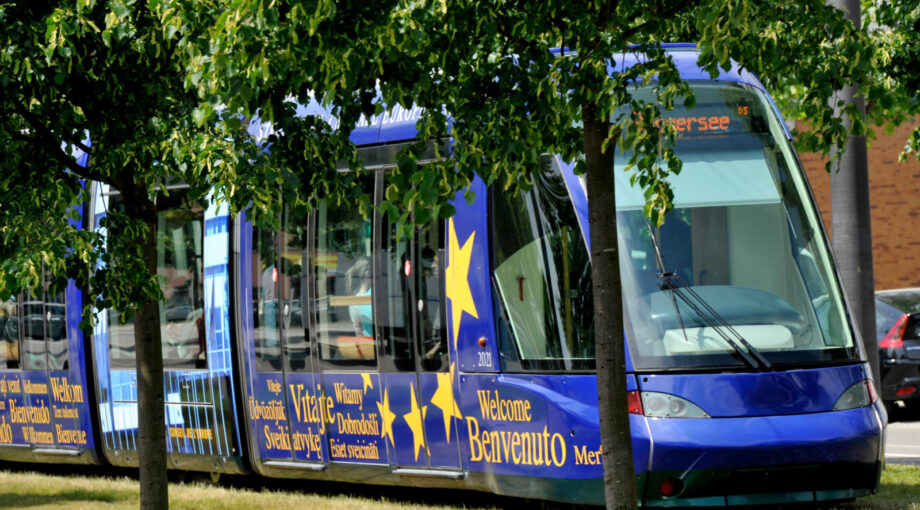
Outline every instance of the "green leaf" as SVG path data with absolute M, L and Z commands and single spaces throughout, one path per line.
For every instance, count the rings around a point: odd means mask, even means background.
M 122 19 L 126 17 L 130 14 L 130 10 L 126 4 L 117 0 L 111 1 L 108 4 L 111 9 L 111 11 L 117 18 Z
M 197 126 L 203 126 L 208 116 L 208 114 L 205 110 L 200 108 L 195 108 L 192 114 L 194 121 Z

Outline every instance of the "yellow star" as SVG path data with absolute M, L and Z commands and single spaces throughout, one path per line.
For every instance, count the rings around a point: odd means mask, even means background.
M 361 375 L 363 382 L 363 391 L 365 395 L 368 389 L 368 388 L 373 389 L 374 388 L 373 383 L 371 378 L 371 374 L 367 373 L 363 373 L 359 375 Z
M 381 437 L 388 437 L 392 446 L 395 447 L 393 435 L 392 424 L 396 417 L 396 415 L 390 410 L 390 406 L 388 398 L 388 390 L 385 388 L 384 393 L 383 402 L 378 401 L 377 404 L 379 412 L 381 417 L 382 425 Z
M 450 443 L 450 427 L 452 417 L 461 418 L 462 417 L 453 395 L 452 384 L 454 369 L 454 364 L 451 363 L 449 373 L 438 373 L 437 376 L 438 387 L 431 400 L 432 404 L 441 410 L 444 421 L 447 442 Z
M 414 385 L 410 382 L 411 411 L 403 416 L 413 435 L 415 459 L 417 461 L 419 451 L 423 447 L 427 448 L 424 437 L 423 422 L 427 410 L 427 406 L 418 407 L 414 389 Z
M 461 318 L 464 311 L 478 319 L 478 315 L 469 284 L 468 277 L 471 256 L 474 242 L 475 232 L 472 233 L 461 248 L 459 244 L 452 218 L 449 222 L 449 264 L 445 271 L 446 289 L 446 295 L 451 301 L 452 328 L 454 348 L 456 350 Z

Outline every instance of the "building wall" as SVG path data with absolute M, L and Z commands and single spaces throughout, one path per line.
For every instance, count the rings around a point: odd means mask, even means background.
M 871 141 L 868 152 L 874 267 L 875 282 L 877 290 L 904 287 L 920 287 L 920 163 L 915 158 L 905 162 L 898 162 L 898 155 L 902 150 L 914 123 L 909 123 L 894 130 L 891 135 L 885 134 L 884 130 L 876 129 L 877 138 Z M 824 161 L 815 153 L 801 153 L 800 156 L 812 187 L 828 232 L 832 236 L 830 216 L 830 178 L 824 167 Z

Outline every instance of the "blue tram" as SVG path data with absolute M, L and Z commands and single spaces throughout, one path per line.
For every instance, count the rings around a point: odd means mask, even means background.
M 0 303 L 0 459 L 14 461 L 89 464 L 100 462 L 94 430 L 95 416 L 91 391 L 91 371 L 87 371 L 90 349 L 89 338 L 80 327 L 82 316 L 82 291 L 72 282 L 60 293 L 51 292 L 50 274 L 42 274 L 42 286 L 36 292 L 24 293 Z M 78 152 L 76 161 L 83 166 L 87 165 L 88 154 Z
M 165 298 L 162 308 L 169 458 L 174 468 L 261 476 L 478 489 L 508 495 L 595 504 L 603 504 L 594 351 L 586 188 L 571 164 L 549 154 L 540 161 L 532 191 L 514 195 L 473 182 L 474 203 L 458 198 L 453 219 L 418 225 L 412 238 L 396 234 L 401 227 L 378 215 L 365 218 L 349 206 L 324 203 L 306 218 L 285 207 L 278 231 L 255 228 L 246 218 L 184 200 L 160 215 L 158 251 Z M 646 506 L 713 506 L 848 499 L 876 491 L 882 466 L 886 420 L 847 309 L 823 229 L 783 121 L 757 79 L 736 67 L 714 80 L 696 66 L 696 52 L 674 48 L 672 55 L 698 98 L 694 110 L 676 108 L 665 116 L 680 134 L 676 148 L 685 166 L 672 180 L 676 207 L 662 228 L 651 228 L 642 216 L 643 192 L 630 186 L 618 160 L 616 215 L 619 227 L 632 440 L 639 502 Z M 1 374 L 0 444 L 1 458 L 72 459 L 136 466 L 137 401 L 132 324 L 105 310 L 86 351 L 78 328 L 79 292 L 73 288 L 63 300 L 44 298 L 44 365 L 32 359 L 28 301 L 17 302 L 20 351 Z M 400 147 L 414 140 L 417 111 L 401 110 L 370 120 L 351 134 L 369 173 L 362 184 L 379 201 Z M 96 186 L 86 223 L 91 229 L 121 198 L 103 186 Z M 66 315 L 68 351 L 57 361 L 52 323 Z

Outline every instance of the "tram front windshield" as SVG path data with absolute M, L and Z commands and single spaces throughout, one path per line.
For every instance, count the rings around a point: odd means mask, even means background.
M 797 160 L 768 101 L 760 91 L 738 85 L 697 84 L 692 87 L 698 103 L 691 111 L 680 107 L 663 114 L 663 122 L 671 123 L 679 134 L 675 149 L 684 164 L 681 173 L 667 177 L 674 193 L 674 207 L 661 227 L 652 227 L 643 216 L 643 191 L 630 185 L 625 167 L 631 155 L 618 153 L 615 171 L 621 271 L 627 334 L 635 369 L 664 369 L 730 367 L 767 368 L 772 365 L 804 364 L 850 360 L 858 357 L 826 245 Z M 649 89 L 638 93 L 652 99 Z
M 644 191 L 629 184 L 631 153 L 616 153 L 616 201 L 626 333 L 635 370 L 756 370 L 853 361 L 858 357 L 825 240 L 798 162 L 766 95 L 748 86 L 706 83 L 692 84 L 697 102 L 693 109 L 677 108 L 663 114 L 663 122 L 672 123 L 678 134 L 675 149 L 684 164 L 681 173 L 669 175 L 675 206 L 661 227 L 652 228 L 643 213 Z M 593 302 L 589 256 L 558 158 L 546 156 L 535 173 L 531 191 L 515 194 L 491 188 L 490 227 L 493 277 L 504 318 L 500 342 L 504 359 L 517 358 L 524 370 L 591 369 L 594 365 Z M 652 102 L 651 90 L 639 89 L 634 94 Z

